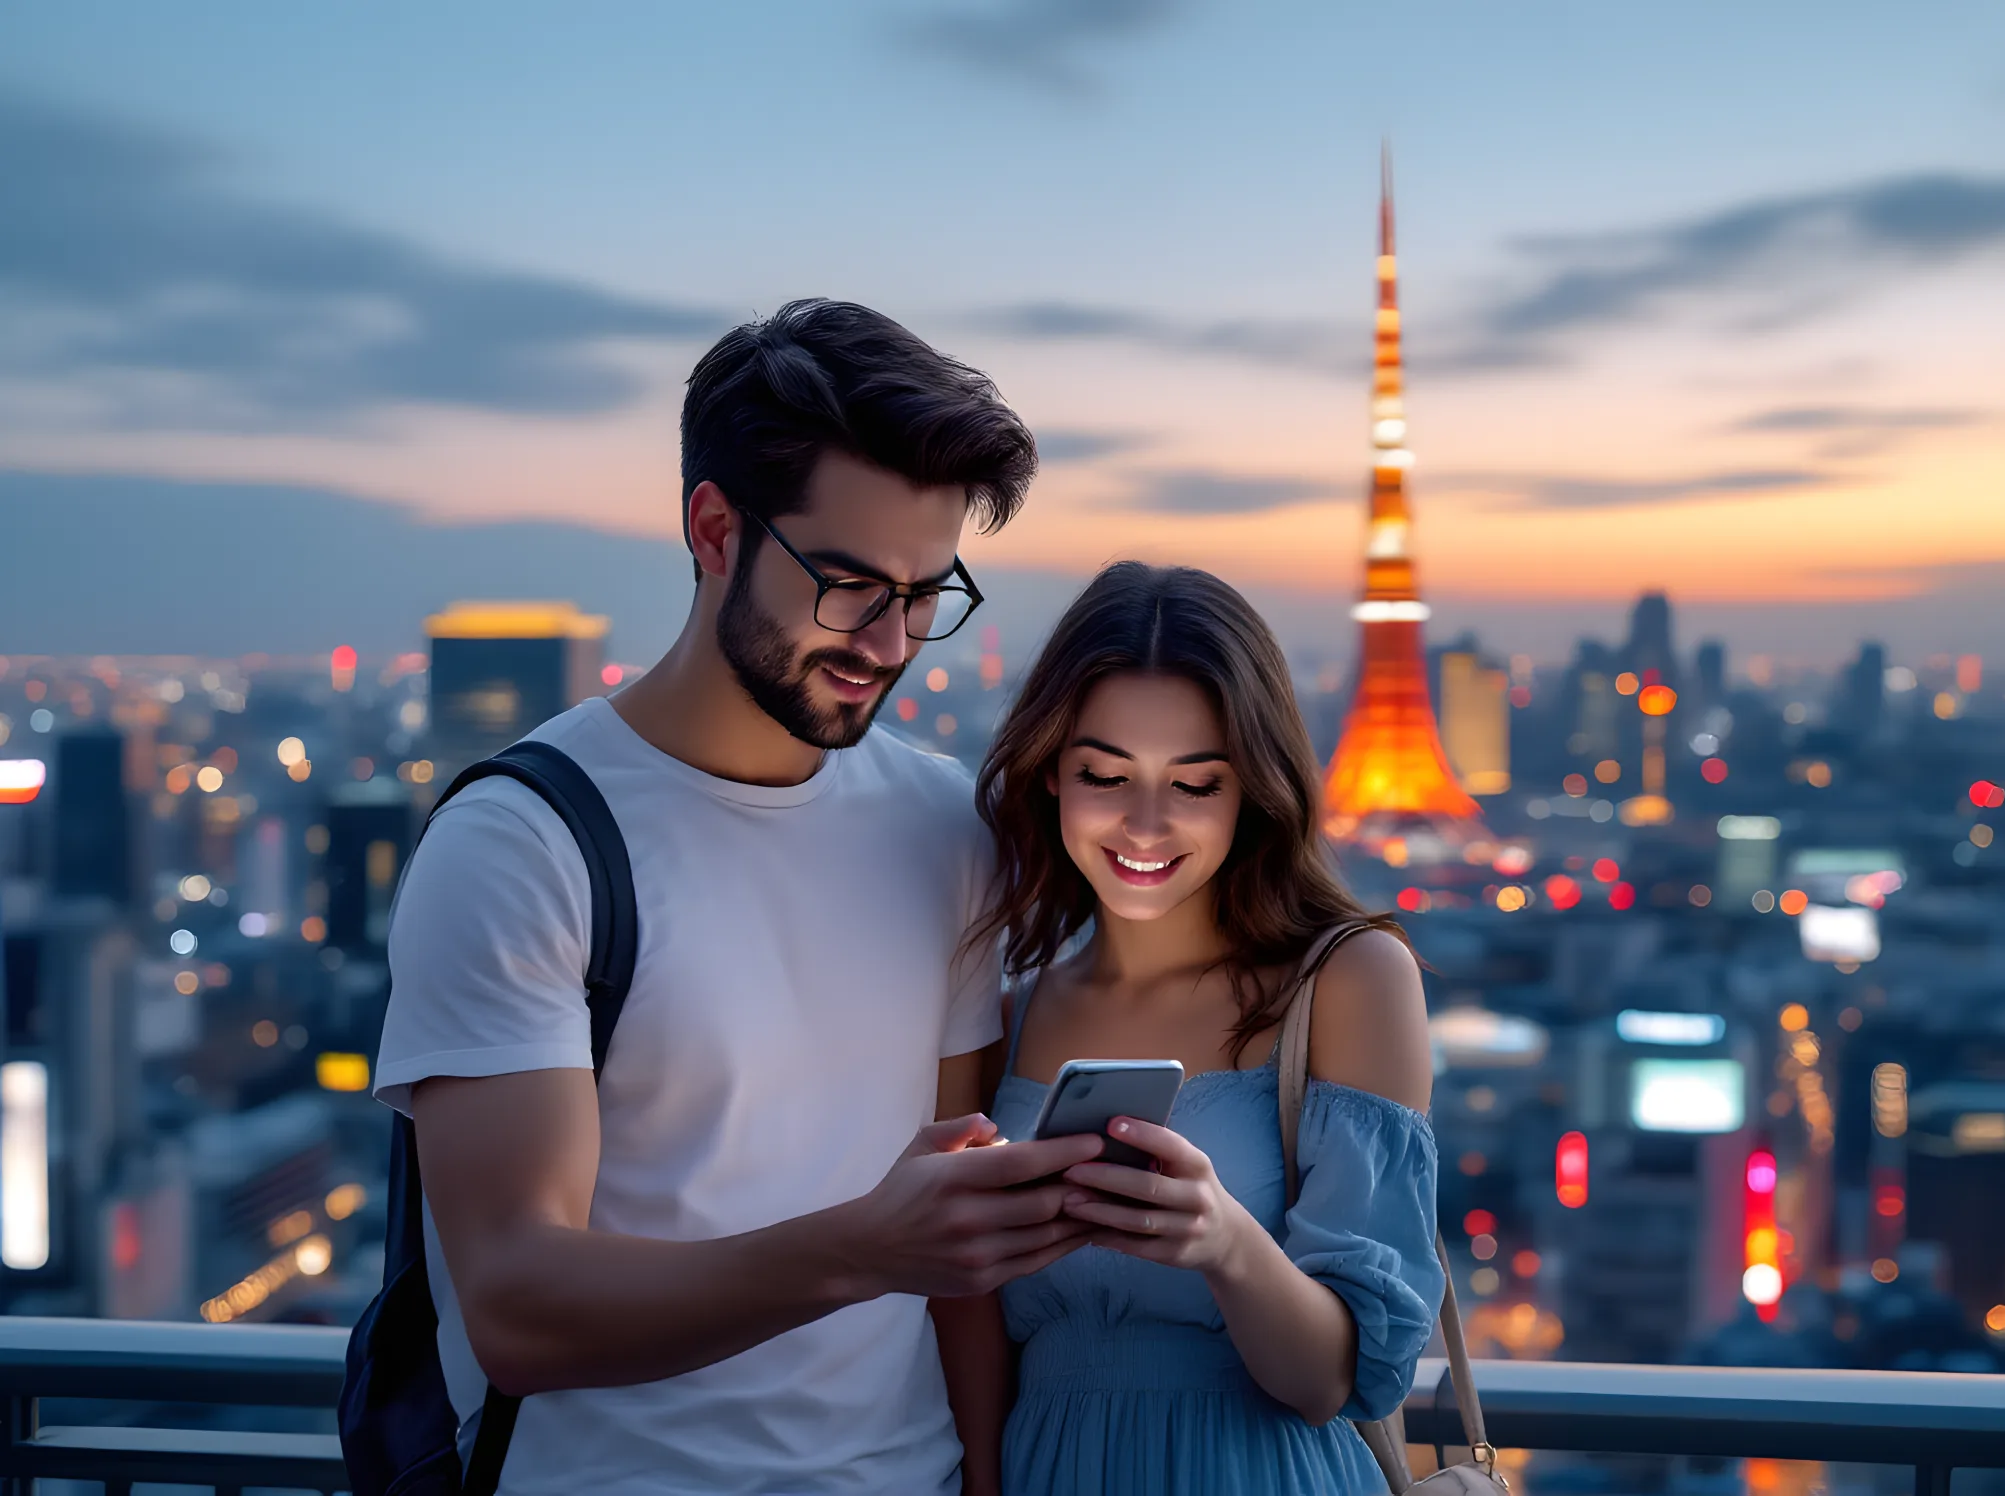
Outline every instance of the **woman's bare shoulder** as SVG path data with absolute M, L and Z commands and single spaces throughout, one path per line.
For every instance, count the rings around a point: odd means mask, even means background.
M 1326 961 L 1316 980 L 1310 1044 L 1310 1072 L 1315 1078 L 1373 1093 L 1423 1112 L 1429 1104 L 1433 1071 L 1421 970 L 1410 948 L 1393 933 L 1372 928 L 1345 940 Z

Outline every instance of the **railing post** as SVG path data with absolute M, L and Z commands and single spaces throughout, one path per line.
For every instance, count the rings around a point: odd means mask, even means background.
M 14 1451 L 37 1436 L 39 1425 L 39 1400 L 29 1396 L 12 1396 L 0 1403 L 0 1417 L 4 1417 L 4 1447 L 0 1449 L 0 1492 L 7 1496 L 31 1496 L 34 1484 L 33 1476 L 19 1474 L 19 1463 Z
M 1950 1496 L 1953 1467 L 1935 1463 L 1919 1464 L 1914 1467 L 1914 1496 Z

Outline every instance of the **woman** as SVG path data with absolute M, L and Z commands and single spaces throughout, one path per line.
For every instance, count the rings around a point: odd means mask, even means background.
M 1348 1418 L 1381 1418 L 1403 1399 L 1443 1293 L 1434 1246 L 1435 1145 L 1425 1114 L 1432 1076 L 1419 968 L 1394 923 L 1366 918 L 1334 877 L 1318 834 L 1319 776 L 1277 641 L 1241 595 L 1208 573 L 1128 563 L 1103 570 L 1059 622 L 995 740 L 979 779 L 979 806 L 998 843 L 1001 901 L 979 939 L 1003 935 L 1016 984 L 1007 1061 L 990 1113 L 1003 1137 L 1028 1137 L 1049 1081 L 1069 1058 L 1177 1058 L 1188 1075 L 1167 1128 L 1118 1119 L 1112 1132 L 1155 1158 L 1153 1172 L 1094 1161 L 1071 1169 L 1067 1210 L 1091 1245 L 1001 1292 L 1009 1336 L 1022 1347 L 1018 1396 L 1002 1439 L 1005 1495 L 1354 1492 L 1383 1489 L 1376 1466 Z M 1314 978 L 1309 1088 L 1298 1143 L 1300 1197 L 1287 1205 L 1277 1111 L 1276 1035 L 1313 946 L 1349 926 Z M 954 1405 L 967 1409 L 975 1389 L 959 1386 Z M 968 1491 L 987 1484 L 971 1459 Z

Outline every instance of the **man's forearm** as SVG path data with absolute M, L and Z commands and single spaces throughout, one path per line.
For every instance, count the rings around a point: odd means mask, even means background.
M 883 1292 L 855 1259 L 846 1205 L 736 1236 L 697 1242 L 676 1242 L 549 1225 L 525 1225 L 486 1245 L 463 1284 L 454 1276 L 473 1351 L 490 1380 L 503 1392 L 521 1395 L 564 1388 L 638 1384 L 684 1373 L 730 1357 L 786 1331 Z

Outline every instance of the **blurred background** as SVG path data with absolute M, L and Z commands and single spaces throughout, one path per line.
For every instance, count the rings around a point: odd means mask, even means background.
M 366 1096 L 384 1000 L 387 903 L 423 812 L 453 770 L 654 661 L 688 606 L 675 424 L 688 367 L 722 329 L 803 294 L 863 300 L 992 374 L 1037 431 L 1045 465 L 1023 517 L 965 552 L 991 602 L 909 672 L 885 722 L 972 764 L 1049 621 L 1098 565 L 1122 555 L 1207 565 L 1250 593 L 1281 633 L 1329 783 L 1329 831 L 1366 899 L 1400 911 L 1431 968 L 1443 1211 L 1480 1355 L 2005 1372 L 2005 721 L 2005 10 L 1995 4 L 1363 5 L 1157 0 L 277 9 L 220 4 L 10 8 L 0 28 L 0 1304 L 17 1313 L 348 1323 L 380 1275 L 385 1114 Z M 1758 1461 L 1703 1469 L 1541 1456 L 1534 1488 L 1806 1489 L 1839 1473 Z M 1391 147 L 1399 317 L 1380 298 L 1381 145 Z M 1399 696 L 1396 731 L 1361 710 Z

